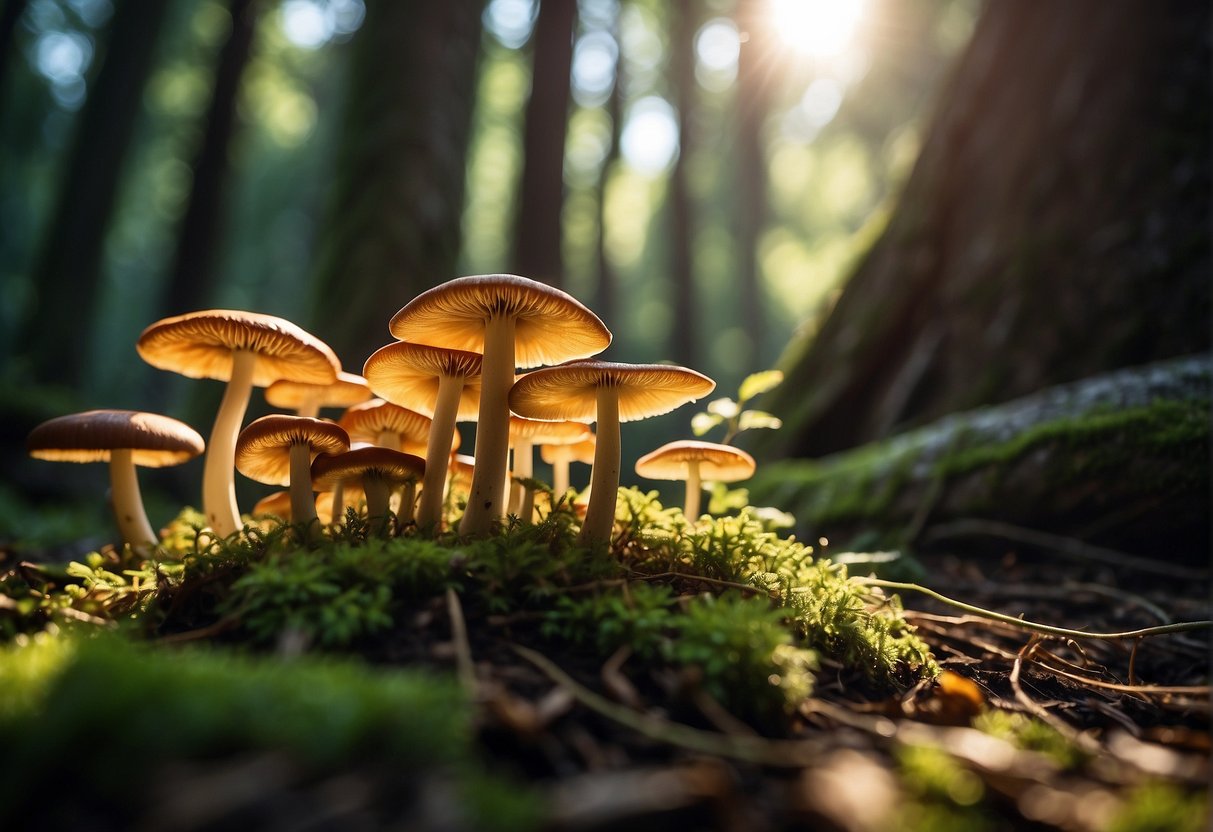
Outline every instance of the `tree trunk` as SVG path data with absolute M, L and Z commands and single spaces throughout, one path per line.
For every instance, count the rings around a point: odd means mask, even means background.
M 386 323 L 392 314 L 423 290 L 456 276 L 468 144 L 480 41 L 482 2 L 475 0 L 415 3 L 374 0 L 367 3 L 366 19 L 355 37 L 349 94 L 328 219 L 320 241 L 310 325 L 352 368 L 389 339 Z
M 3 112 L 3 96 L 6 86 L 10 61 L 14 59 L 13 52 L 14 34 L 28 4 L 28 0 L 0 0 L 0 112 Z
M 671 9 L 674 18 L 671 33 L 670 75 L 677 106 L 679 133 L 679 152 L 668 182 L 668 208 L 671 284 L 670 307 L 673 313 L 673 326 L 670 334 L 669 355 L 677 363 L 692 367 L 700 361 L 698 325 L 699 315 L 692 254 L 693 221 L 691 200 L 687 182 L 687 165 L 694 145 L 693 124 L 694 101 L 697 87 L 694 71 L 695 61 L 695 37 L 698 20 L 695 3 L 690 0 L 678 0 Z
M 88 352 L 80 347 L 90 342 L 88 330 L 99 295 L 104 239 L 109 228 L 119 184 L 142 101 L 142 91 L 153 65 L 155 48 L 167 5 L 165 0 L 144 3 L 117 3 L 104 46 L 103 62 L 88 91 L 40 253 L 34 269 L 35 299 L 20 341 L 33 378 L 62 380 L 67 385 L 79 384 Z
M 824 536 L 841 543 L 861 534 L 864 548 L 896 547 L 955 535 L 964 528 L 977 535 L 984 526 L 996 531 L 1007 524 L 1076 537 L 1117 549 L 1160 556 L 1164 561 L 1205 559 L 1209 550 L 1210 450 L 1209 426 L 1213 363 L 1207 354 L 1120 371 L 1045 390 L 1013 402 L 954 415 L 917 430 L 817 460 L 793 460 L 765 465 L 750 484 L 751 500 L 792 511 L 806 540 Z
M 236 119 L 236 106 L 241 79 L 250 58 L 261 0 L 232 0 L 229 7 L 232 23 L 230 34 L 218 57 L 211 99 L 206 118 L 205 132 L 192 166 L 192 186 L 188 205 L 180 227 L 176 251 L 165 300 L 162 306 L 162 316 L 178 314 L 205 307 L 208 303 L 208 291 L 214 284 L 214 271 L 220 249 L 225 187 L 229 166 L 228 150 Z
M 564 193 L 563 175 L 570 92 L 572 55 L 577 4 L 571 0 L 543 0 L 540 5 L 533 38 L 533 70 L 531 94 L 526 108 L 523 144 L 523 163 L 515 228 L 514 270 L 520 274 L 559 287 L 563 283 L 562 226 L 561 217 Z
M 616 62 L 614 84 L 605 106 L 611 122 L 610 144 L 600 169 L 598 181 L 598 209 L 595 245 L 597 278 L 593 298 L 592 307 L 609 328 L 613 329 L 619 325 L 617 318 L 617 278 L 607 253 L 606 240 L 607 208 L 607 189 L 620 156 L 620 144 L 622 125 L 622 107 L 623 61 L 620 57 Z M 619 34 L 616 28 L 612 33 L 618 44 Z
M 861 262 L 819 335 L 790 349 L 785 384 L 762 404 L 785 419 L 785 429 L 759 441 L 765 455 L 814 456 L 861 444 L 953 412 L 1007 400 L 1055 384 L 1126 366 L 1209 349 L 1210 296 L 1209 4 L 1188 2 L 1159 7 L 1144 0 L 1119 4 L 1114 15 L 1098 0 L 989 3 L 944 98 L 888 228 Z

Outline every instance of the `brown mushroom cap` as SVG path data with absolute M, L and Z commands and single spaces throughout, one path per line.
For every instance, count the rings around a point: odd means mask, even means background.
M 374 399 L 348 408 L 338 422 L 349 434 L 351 441 L 377 444 L 381 433 L 387 432 L 401 435 L 402 447 L 419 448 L 423 454 L 431 427 L 432 421 L 429 417 L 381 399 Z
M 746 479 L 753 475 L 756 467 L 755 460 L 747 453 L 731 446 L 693 440 L 678 440 L 662 446 L 640 458 L 636 463 L 635 470 L 638 475 L 649 479 L 672 480 L 686 480 L 688 462 L 698 462 L 702 480 L 729 482 Z
M 291 496 L 289 491 L 281 490 L 268 495 L 257 502 L 250 513 L 254 517 L 272 515 L 289 522 L 291 518 Z
M 528 440 L 533 444 L 567 445 L 586 440 L 592 433 L 588 425 L 580 422 L 566 421 L 544 421 L 511 415 L 509 423 L 510 438 L 512 442 L 522 439 Z
M 377 395 L 392 403 L 432 416 L 438 399 L 440 377 L 445 376 L 465 379 L 459 402 L 457 420 L 475 420 L 478 415 L 482 357 L 479 353 L 415 343 L 397 342 L 380 348 L 366 360 L 363 371 L 370 386 Z
M 333 455 L 319 456 L 314 460 L 312 468 L 313 483 L 319 490 L 327 490 L 348 479 L 374 475 L 391 483 L 399 484 L 420 480 L 424 474 L 425 460 L 414 455 L 381 447 L 366 447 Z
M 541 444 L 540 453 L 541 459 L 546 463 L 551 465 L 560 461 L 577 462 L 588 464 L 593 462 L 596 444 L 592 433 L 589 438 L 569 444 Z
M 167 416 L 134 411 L 105 409 L 89 411 L 55 418 L 36 426 L 27 437 L 27 449 L 31 456 L 42 460 L 73 462 L 91 462 L 108 461 L 113 450 L 130 449 L 134 465 L 146 467 L 162 467 L 180 464 L 201 454 L 206 446 L 202 437 L 186 424 Z
M 335 423 L 315 418 L 275 414 L 262 417 L 249 424 L 240 434 L 235 451 L 235 467 L 243 474 L 251 479 L 268 484 L 286 485 L 290 483 L 290 449 L 292 445 L 308 444 L 312 458 L 320 454 L 336 454 L 349 449 L 350 439 L 345 430 Z
M 232 353 L 237 350 L 252 352 L 258 356 L 253 375 L 253 385 L 264 387 L 282 378 L 314 384 L 332 384 L 341 368 L 335 353 L 323 342 L 285 319 L 269 315 L 233 310 L 206 310 L 164 319 L 147 327 L 139 337 L 136 348 L 141 357 L 153 366 L 195 378 L 230 380 L 233 362 Z
M 456 278 L 420 294 L 398 312 L 389 323 L 390 334 L 401 340 L 483 354 L 485 322 L 489 316 L 515 316 L 515 367 L 532 367 L 596 355 L 610 345 L 611 333 L 595 314 L 567 293 L 528 278 L 505 274 Z
M 716 384 L 706 376 L 684 367 L 669 365 L 636 365 L 590 360 L 584 360 L 536 370 L 520 378 L 510 392 L 509 405 L 515 413 L 534 419 L 591 422 L 597 418 L 597 389 L 610 385 L 618 390 L 619 421 L 632 421 L 662 414 L 710 393 Z
M 265 401 L 273 407 L 286 409 L 297 408 L 315 399 L 320 407 L 340 407 L 344 408 L 364 402 L 372 398 L 372 394 L 366 379 L 358 375 L 342 371 L 338 373 L 336 381 L 330 384 L 317 384 L 300 382 L 288 379 L 281 379 L 270 384 L 265 391 Z

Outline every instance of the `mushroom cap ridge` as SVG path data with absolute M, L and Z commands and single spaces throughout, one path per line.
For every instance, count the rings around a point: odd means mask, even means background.
M 569 294 L 539 282 L 515 275 L 496 274 L 456 278 L 420 294 L 398 311 L 389 324 L 390 333 L 400 340 L 483 353 L 485 322 L 491 316 L 515 316 L 515 366 L 525 368 L 589 357 L 603 351 L 611 342 L 611 333 L 595 314 Z
M 274 382 L 265 389 L 265 399 L 268 404 L 277 408 L 297 408 L 318 393 L 317 399 L 322 407 L 348 407 L 369 400 L 373 396 L 366 380 L 362 376 L 342 371 L 337 374 L 336 381 L 330 384 L 315 384 L 283 379 Z
M 132 450 L 132 460 L 135 465 L 145 467 L 161 467 L 177 465 L 201 454 L 206 447 L 203 438 L 186 424 L 170 417 L 152 413 L 124 410 L 100 409 L 57 417 L 42 423 L 33 429 L 27 439 L 27 451 L 35 458 L 52 461 L 83 462 L 109 461 L 112 450 L 127 449 Z
M 657 364 L 628 364 L 590 360 L 582 360 L 540 369 L 522 376 L 512 388 L 509 399 L 511 410 L 520 415 L 535 419 L 589 422 L 596 420 L 597 388 L 605 386 L 616 387 L 619 394 L 619 418 L 621 422 L 638 420 L 665 413 L 712 392 L 716 383 L 700 373 L 680 366 Z
M 375 394 L 390 402 L 432 416 L 437 402 L 440 375 L 464 378 L 464 386 L 461 392 L 457 418 L 464 421 L 476 420 L 478 416 L 482 357 L 479 353 L 409 342 L 397 342 L 377 349 L 364 363 L 363 372 Z
M 425 460 L 418 456 L 385 448 L 371 446 L 332 455 L 319 456 L 313 461 L 312 474 L 314 482 L 321 490 L 325 490 L 348 478 L 359 477 L 372 472 L 392 482 L 401 483 L 420 480 L 425 471 Z
M 314 336 L 284 319 L 269 315 L 235 310 L 205 310 L 163 319 L 148 326 L 139 337 L 136 348 L 140 356 L 152 366 L 194 378 L 230 380 L 233 363 L 232 352 L 238 349 L 253 352 L 258 356 L 253 375 L 253 386 L 265 387 L 281 378 L 316 384 L 332 384 L 341 370 L 340 363 L 331 348 Z
M 748 478 L 753 475 L 757 465 L 751 455 L 731 446 L 694 440 L 678 440 L 666 444 L 643 456 L 636 462 L 635 469 L 638 475 L 649 479 L 686 480 L 688 462 L 699 462 L 702 479 L 729 482 Z
M 287 485 L 290 480 L 290 446 L 297 444 L 308 444 L 312 458 L 321 453 L 336 454 L 349 448 L 350 440 L 345 430 L 335 423 L 320 419 L 279 414 L 272 414 L 253 421 L 240 433 L 235 452 L 235 467 L 243 474 L 251 479 L 268 484 Z

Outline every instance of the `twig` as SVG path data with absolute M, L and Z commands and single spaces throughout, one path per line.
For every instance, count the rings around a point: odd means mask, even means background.
M 1152 695 L 1178 695 L 1209 696 L 1213 691 L 1213 687 L 1207 685 L 1187 686 L 1167 686 L 1132 684 L 1123 684 L 1103 681 L 1082 676 L 1053 666 L 1033 657 L 1033 662 L 1036 666 L 1055 674 L 1071 680 L 1095 687 L 1131 694 Z
M 470 696 L 475 697 L 477 686 L 474 665 L 467 633 L 466 623 L 458 596 L 452 588 L 448 587 L 446 591 L 446 598 L 456 662 L 457 676 L 461 685 Z
M 1086 753 L 1094 755 L 1099 753 L 1101 747 L 1091 737 L 1076 730 L 1068 723 L 1057 717 L 1030 697 L 1024 690 L 1020 682 L 1021 671 L 1024 658 L 1030 654 L 1039 642 L 1038 636 L 1032 636 L 1016 656 L 1010 673 L 1009 680 L 1017 701 L 1032 714 L 1055 729 L 1065 738 L 1076 745 Z
M 1210 570 L 1192 568 L 1141 558 L 1072 538 L 992 520 L 964 519 L 931 527 L 923 537 L 927 542 L 953 538 L 977 536 L 998 537 L 1015 542 L 1047 549 L 1068 559 L 1102 563 L 1128 569 L 1171 577 L 1192 580 L 1207 580 L 1210 576 Z
M 1026 630 L 1052 635 L 1080 639 L 1107 640 L 1122 640 L 1174 633 L 1208 629 L 1213 628 L 1213 620 L 1181 622 L 1116 633 L 1089 632 L 1036 623 L 986 609 L 947 597 L 931 589 L 912 583 L 890 581 L 881 579 L 859 577 L 851 579 L 864 585 L 903 591 L 911 591 L 924 594 L 952 607 L 966 611 L 980 617 L 1002 622 Z
M 155 641 L 161 644 L 181 643 L 210 637 L 225 632 L 233 627 L 239 622 L 240 618 L 239 614 L 232 614 L 206 626 L 187 631 L 165 635 Z

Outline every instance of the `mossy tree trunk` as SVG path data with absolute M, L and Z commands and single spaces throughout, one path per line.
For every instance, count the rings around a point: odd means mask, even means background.
M 760 438 L 766 456 L 815 456 L 866 443 L 956 411 L 1004 401 L 1055 384 L 1167 357 L 1198 352 L 1209 348 L 1210 12 L 1207 2 L 1120 2 L 1113 11 L 1098 1 L 989 3 L 926 134 L 923 150 L 884 233 L 861 261 L 820 332 L 788 350 L 786 383 L 763 403 L 785 420 L 785 429 Z
M 310 328 L 336 350 L 349 369 L 358 369 L 370 352 L 388 341 L 387 322 L 392 314 L 423 290 L 455 276 L 460 243 L 466 159 L 471 123 L 483 7 L 481 0 L 451 0 L 439 3 L 368 0 L 365 20 L 354 39 L 346 114 L 327 217 L 319 244 Z

